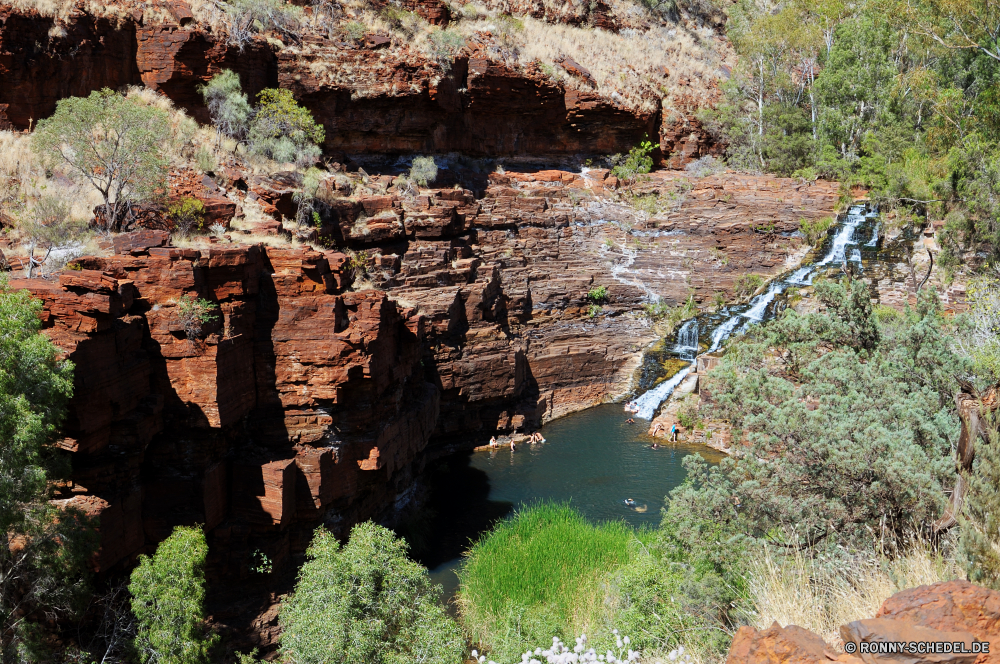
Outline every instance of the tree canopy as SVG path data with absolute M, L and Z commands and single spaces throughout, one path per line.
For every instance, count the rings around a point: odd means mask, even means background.
M 293 593 L 283 606 L 280 614 L 282 655 L 299 664 L 408 664 L 412 662 L 451 664 L 462 659 L 464 643 L 457 625 L 445 612 L 439 601 L 441 589 L 432 585 L 426 569 L 407 558 L 407 545 L 386 529 L 368 522 L 355 526 L 346 545 L 342 548 L 334 536 L 323 527 L 317 530 Z
M 93 92 L 87 97 L 70 97 L 60 100 L 53 115 L 39 122 L 33 138 L 33 147 L 50 166 L 65 166 L 74 177 L 88 182 L 96 188 L 103 198 L 110 230 L 119 231 L 128 203 L 145 200 L 163 192 L 167 166 L 163 147 L 172 137 L 169 119 L 165 111 L 107 89 Z

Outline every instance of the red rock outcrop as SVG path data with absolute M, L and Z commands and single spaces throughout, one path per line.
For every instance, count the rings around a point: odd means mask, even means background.
M 603 170 L 492 173 L 480 196 L 460 187 L 399 193 L 387 185 L 393 178 L 329 176 L 319 205 L 320 225 L 307 231 L 335 242 L 345 251 L 224 243 L 219 239 L 198 249 L 172 247 L 166 231 L 144 230 L 114 237 L 114 256 L 80 258 L 57 278 L 14 281 L 43 300 L 43 328 L 76 364 L 76 389 L 60 446 L 72 454 L 72 482 L 59 497 L 99 517 L 102 539 L 99 568 L 109 570 L 163 540 L 177 524 L 204 523 L 209 532 L 212 576 L 256 582 L 254 556 L 265 555 L 279 571 L 304 551 L 319 522 L 342 533 L 358 520 L 387 517 L 412 498 L 413 483 L 427 461 L 452 449 L 473 447 L 495 434 L 533 429 L 542 421 L 606 401 L 628 390 L 643 348 L 659 336 L 642 311 L 652 294 L 669 303 L 712 297 L 711 283 L 730 293 L 732 280 L 746 270 L 775 275 L 799 247 L 777 230 L 794 228 L 798 218 L 828 214 L 833 203 L 832 185 L 723 174 L 695 181 L 685 173 L 656 173 L 644 186 L 675 206 L 650 218 L 611 200 L 615 185 Z M 294 175 L 278 174 L 250 181 L 241 204 L 252 196 L 278 209 Z M 238 617 L 231 608 L 246 598 L 235 593 L 212 610 L 218 621 L 259 625 L 260 634 L 274 634 L 263 599 L 258 615 Z M 209 301 L 209 315 L 193 322 L 189 308 L 196 297 Z M 606 287 L 606 300 L 596 305 L 587 295 L 596 286 Z M 729 255 L 728 264 L 711 255 L 721 245 Z M 207 183 L 183 178 L 192 194 Z M 243 176 L 224 172 L 228 188 Z M 239 200 L 236 187 L 218 202 Z
M 0 104 L 7 104 L 6 114 L 11 124 L 20 130 L 52 114 L 58 100 L 71 96 L 86 96 L 92 91 L 107 87 L 115 90 L 126 85 L 142 83 L 136 63 L 136 40 L 134 23 L 128 20 L 118 24 L 113 19 L 97 18 L 76 10 L 67 21 L 44 16 L 33 10 L 24 12 L 0 4 Z
M 992 645 L 1000 636 L 1000 593 L 962 581 L 950 581 L 905 590 L 887 599 L 873 619 L 863 619 L 842 626 L 840 630 L 842 641 L 855 643 L 857 650 L 854 654 L 841 652 L 810 631 L 793 625 L 782 627 L 776 623 L 766 630 L 759 631 L 751 627 L 741 627 L 735 636 L 726 660 L 726 664 L 819 664 L 830 661 L 838 661 L 847 664 L 916 664 L 920 662 L 952 662 L 956 664 L 991 664 L 1000 660 L 1000 655 Z M 879 642 L 964 644 L 965 652 L 918 653 L 906 652 L 884 653 L 866 653 L 863 649 L 866 644 Z M 977 648 L 977 643 L 990 643 L 989 653 L 970 652 Z
M 198 22 L 166 18 L 148 23 L 141 12 L 114 22 L 77 11 L 64 21 L 6 8 L 0 9 L 0 104 L 8 104 L 7 116 L 17 129 L 50 115 L 61 97 L 86 95 L 93 90 L 143 84 L 166 95 L 200 122 L 210 120 L 197 87 L 225 68 L 238 72 L 245 92 L 252 100 L 263 87 L 288 87 L 326 129 L 326 150 L 361 153 L 440 152 L 458 151 L 483 156 L 523 155 L 538 156 L 623 152 L 645 137 L 658 134 L 659 114 L 629 111 L 592 92 L 579 91 L 551 81 L 532 66 L 520 72 L 477 55 L 457 58 L 448 71 L 407 47 L 379 51 L 313 36 L 276 54 L 263 38 L 253 39 L 242 51 Z M 419 6 L 445 22 L 446 6 L 424 1 Z

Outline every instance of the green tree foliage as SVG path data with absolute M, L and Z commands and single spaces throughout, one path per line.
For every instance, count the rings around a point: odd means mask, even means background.
M 171 535 L 159 545 L 153 557 L 143 555 L 139 557 L 139 566 L 132 572 L 129 588 L 132 598 L 132 609 L 137 621 L 136 645 L 141 661 L 145 664 L 197 664 L 209 661 L 209 653 L 215 641 L 214 636 L 207 634 L 204 624 L 204 565 L 208 550 L 203 531 L 198 527 L 177 527 Z
M 824 177 L 867 186 L 884 213 L 902 207 L 902 217 L 959 215 L 965 221 L 949 225 L 943 247 L 943 266 L 952 270 L 971 254 L 976 262 L 1000 258 L 1000 206 L 994 193 L 1000 184 L 1000 58 L 998 10 L 990 0 L 814 0 L 784 0 L 776 4 L 759 0 L 739 0 L 729 11 L 727 31 L 740 59 L 731 79 L 723 85 L 724 100 L 702 119 L 728 143 L 727 163 L 734 168 L 808 177 Z
M 48 503 L 47 481 L 56 477 L 58 458 L 45 446 L 56 434 L 73 389 L 72 364 L 59 358 L 60 352 L 45 335 L 39 333 L 42 303 L 25 291 L 12 291 L 4 278 L 0 280 L 0 441 L 0 532 L 4 533 L 0 554 L 0 658 L 5 662 L 38 660 L 42 625 L 34 622 L 41 613 L 67 616 L 77 611 L 88 590 L 86 562 L 96 546 L 94 534 L 81 514 L 70 510 L 60 512 Z
M 613 165 L 612 174 L 620 180 L 625 186 L 630 187 L 634 184 L 640 175 L 648 173 L 652 170 L 653 162 L 651 154 L 656 147 L 653 143 L 647 140 L 642 142 L 630 149 L 628 155 L 614 155 L 609 158 Z
M 201 336 L 203 326 L 218 320 L 220 315 L 216 311 L 217 305 L 203 298 L 195 298 L 185 295 L 180 298 L 177 305 L 182 323 L 188 338 L 197 338 Z
M 238 74 L 227 69 L 212 77 L 207 84 L 198 87 L 198 91 L 202 94 L 217 131 L 220 145 L 223 135 L 241 141 L 246 135 L 252 115 L 252 110 L 246 95 L 242 91 Z
M 433 664 L 459 664 L 463 658 L 464 643 L 457 625 L 439 604 L 440 588 L 432 585 L 425 568 L 407 558 L 407 545 L 384 528 L 368 522 L 355 526 L 346 545 L 342 548 L 330 531 L 318 529 L 308 552 L 293 594 L 281 608 L 281 655 L 298 664 L 408 664 L 415 661 Z
M 252 153 L 259 154 L 280 162 L 293 162 L 305 164 L 315 160 L 322 152 L 320 147 L 325 137 L 323 126 L 315 123 L 310 112 L 296 102 L 290 90 L 280 89 L 264 89 L 258 96 L 258 103 L 249 132 L 248 146 Z
M 40 121 L 32 142 L 33 147 L 50 167 L 63 166 L 75 177 L 93 185 L 103 197 L 110 231 L 119 231 L 128 203 L 150 199 L 163 189 L 167 165 L 163 147 L 172 137 L 169 119 L 165 111 L 106 89 L 92 93 L 87 98 L 71 97 L 58 101 L 54 116 Z
M 206 210 L 203 202 L 199 199 L 192 197 L 185 197 L 168 206 L 167 214 L 174 224 L 174 230 L 184 238 L 196 229 L 203 230 Z
M 994 430 L 987 445 L 977 440 L 976 456 L 963 508 L 963 513 L 959 518 L 960 530 L 959 551 L 964 561 L 969 580 L 975 583 L 1000 590 L 1000 438 Z
M 750 443 L 750 453 L 725 460 L 713 470 L 690 460 L 691 480 L 674 494 L 670 511 L 692 538 L 721 545 L 733 538 L 760 539 L 803 546 L 834 536 L 856 543 L 866 541 L 873 532 L 890 540 L 939 517 L 944 503 L 944 488 L 955 481 L 950 442 L 959 423 L 952 411 L 953 373 L 967 370 L 967 361 L 953 352 L 954 344 L 934 293 L 922 291 L 917 306 L 903 314 L 874 315 L 864 283 L 856 280 L 849 284 L 825 283 L 816 288 L 830 313 L 801 315 L 789 310 L 782 318 L 751 329 L 709 377 L 707 391 L 713 395 L 715 416 L 729 421 Z

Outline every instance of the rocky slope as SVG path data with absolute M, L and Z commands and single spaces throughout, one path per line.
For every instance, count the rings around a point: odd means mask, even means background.
M 79 3 L 66 15 L 50 15 L 0 4 L 0 105 L 6 104 L 7 120 L 21 130 L 52 113 L 59 98 L 87 95 L 92 90 L 140 84 L 161 92 L 202 123 L 210 120 L 197 87 L 225 68 L 235 70 L 251 100 L 263 87 L 288 87 L 326 129 L 325 149 L 329 155 L 373 153 L 456 152 L 476 156 L 548 157 L 623 152 L 646 137 L 660 140 L 663 161 L 677 167 L 718 149 L 693 115 L 714 93 L 715 75 L 676 82 L 684 92 L 662 113 L 660 93 L 671 75 L 655 71 L 629 74 L 642 94 L 630 103 L 613 87 L 578 82 L 579 76 L 590 77 L 584 65 L 563 63 L 560 76 L 543 73 L 538 60 L 514 65 L 495 53 L 489 32 L 473 31 L 462 48 L 446 59 L 432 59 L 411 43 L 424 37 L 370 33 L 364 38 L 348 39 L 341 30 L 351 17 L 338 13 L 336 19 L 307 14 L 297 43 L 286 46 L 275 35 L 259 35 L 243 45 L 233 45 L 217 19 L 197 20 L 184 0 L 162 3 L 112 4 L 102 14 Z M 427 19 L 447 23 L 445 10 L 426 2 L 414 8 Z
M 643 348 L 658 337 L 642 306 L 655 294 L 672 303 L 728 291 L 735 275 L 750 271 L 773 274 L 802 246 L 790 233 L 800 217 L 830 214 L 836 198 L 835 185 L 722 174 L 683 185 L 689 195 L 652 219 L 612 200 L 606 171 L 493 173 L 480 197 L 461 188 L 425 190 L 418 195 L 391 193 L 372 175 L 362 195 L 331 194 L 323 204 L 321 228 L 304 231 L 355 249 L 354 258 L 333 250 L 240 243 L 241 231 L 197 248 L 172 247 L 164 231 L 142 230 L 114 237 L 113 256 L 80 258 L 55 278 L 12 281 L 44 300 L 44 329 L 76 364 L 76 386 L 61 446 L 71 453 L 73 474 L 59 498 L 100 518 L 100 569 L 112 570 L 162 541 L 176 524 L 204 523 L 209 533 L 212 578 L 240 578 L 263 593 L 243 592 L 220 603 L 215 619 L 244 627 L 253 620 L 266 645 L 272 636 L 266 591 L 304 550 L 317 523 L 341 533 L 362 519 L 388 519 L 411 500 L 414 483 L 428 458 L 484 443 L 491 435 L 530 430 L 542 421 L 620 396 L 630 388 Z M 194 332 L 180 305 L 194 296 L 211 300 L 219 317 Z M 250 182 L 241 204 L 284 205 L 279 181 Z M 174 184 L 208 201 L 225 218 L 235 212 L 219 194 L 179 176 Z M 666 192 L 687 177 L 666 171 L 644 186 Z M 250 570 L 261 553 L 274 563 L 276 574 L 262 580 Z M 595 286 L 607 287 L 607 301 L 597 306 L 586 297 Z M 775 225 L 769 234 L 754 229 L 762 215 Z M 719 246 L 728 253 L 725 265 L 712 255 Z
M 911 662 L 950 662 L 972 664 L 992 664 L 1000 660 L 994 644 L 1000 635 L 1000 593 L 962 581 L 950 581 L 905 590 L 887 599 L 873 618 L 855 621 L 839 627 L 844 645 L 850 642 L 857 648 L 854 654 L 839 651 L 814 633 L 794 625 L 781 626 L 777 623 L 762 631 L 742 626 L 735 636 L 725 664 L 774 664 L 842 662 L 853 664 L 871 664 Z M 866 650 L 878 649 L 878 643 L 895 643 L 959 646 L 964 652 L 903 652 L 871 653 Z M 984 643 L 989 645 L 985 652 L 980 652 Z

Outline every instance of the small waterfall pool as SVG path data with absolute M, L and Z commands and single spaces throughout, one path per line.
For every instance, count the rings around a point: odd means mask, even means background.
M 567 501 L 587 517 L 595 521 L 624 520 L 637 527 L 658 527 L 666 495 L 683 481 L 685 474 L 680 460 L 695 452 L 714 462 L 722 455 L 704 446 L 672 443 L 651 450 L 652 439 L 647 435 L 648 425 L 642 421 L 627 425 L 622 404 L 606 404 L 547 423 L 541 430 L 547 441 L 541 445 L 520 445 L 513 454 L 507 446 L 494 451 L 465 453 L 440 461 L 430 470 L 428 480 L 431 493 L 424 520 L 412 527 L 421 531 L 415 538 L 404 525 L 401 532 L 409 538 L 416 558 L 430 568 L 435 582 L 443 584 L 448 597 L 457 589 L 456 571 L 471 540 L 490 527 L 495 520 L 509 515 L 514 508 L 540 500 Z M 632 497 L 638 509 L 628 508 L 623 501 Z

